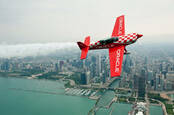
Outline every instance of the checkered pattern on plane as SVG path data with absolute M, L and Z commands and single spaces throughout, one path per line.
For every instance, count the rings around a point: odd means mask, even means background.
M 136 41 L 137 35 L 136 33 L 132 33 L 130 34 L 119 36 L 118 35 L 119 39 L 119 40 L 113 43 L 131 43 L 135 41 Z M 102 44 L 98 41 L 89 45 L 91 45 L 91 47 L 94 45 L 98 45 Z
M 126 43 L 135 41 L 137 37 L 136 35 L 138 35 L 136 33 L 132 33 L 130 34 L 119 36 L 119 41 L 118 39 L 117 43 Z
M 92 45 L 100 45 L 100 42 L 98 41 L 94 43 L 89 44 Z

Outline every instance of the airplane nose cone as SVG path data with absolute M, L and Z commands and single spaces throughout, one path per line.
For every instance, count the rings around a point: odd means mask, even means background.
M 137 38 L 139 38 L 143 36 L 142 34 L 137 34 Z

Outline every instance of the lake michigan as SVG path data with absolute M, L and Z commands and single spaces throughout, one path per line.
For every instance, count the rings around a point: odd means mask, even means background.
M 17 78 L 7 77 L 9 78 L 1 77 L 0 78 L 0 115 L 87 115 L 90 109 L 94 106 L 96 102 L 95 100 L 91 100 L 86 97 L 75 96 L 71 96 L 65 95 L 65 91 L 63 82 L 59 81 L 40 80 L 34 79 L 28 80 L 30 79 Z M 116 110 L 114 114 L 119 115 L 127 115 L 127 114 L 130 110 L 132 105 L 128 104 L 114 103 L 112 107 L 114 107 Z M 162 111 L 161 107 L 157 106 L 150 106 L 150 115 L 162 115 Z M 98 112 L 102 115 L 108 114 L 105 110 L 101 110 Z

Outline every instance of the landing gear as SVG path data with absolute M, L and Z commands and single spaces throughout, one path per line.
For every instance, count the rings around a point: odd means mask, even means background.
M 127 52 L 126 48 L 123 50 L 125 50 L 124 54 L 127 55 L 131 53 L 129 52 Z

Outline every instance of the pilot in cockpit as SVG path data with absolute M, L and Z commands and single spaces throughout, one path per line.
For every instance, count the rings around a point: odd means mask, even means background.
M 118 37 L 114 37 L 104 40 L 100 40 L 99 42 L 103 45 L 104 45 L 118 41 Z

